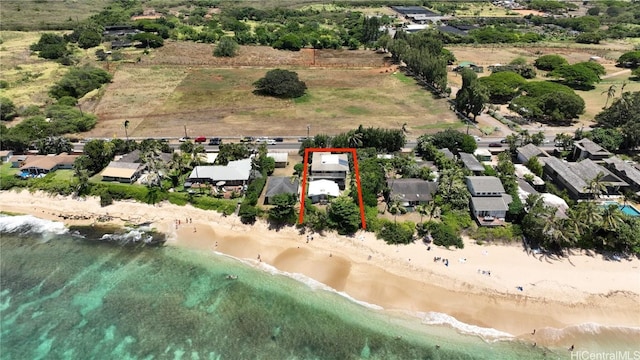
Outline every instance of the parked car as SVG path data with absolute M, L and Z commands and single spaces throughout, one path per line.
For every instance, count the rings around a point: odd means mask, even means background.
M 179 140 L 179 142 L 186 142 L 191 140 L 191 138 L 187 136 L 183 137 L 182 136 Z
M 491 143 L 487 146 L 491 147 L 500 148 L 502 147 L 502 144 L 501 143 L 493 142 L 495 143 Z
M 241 144 L 242 143 L 251 143 L 255 141 L 255 138 L 251 136 L 245 136 L 240 139 Z
M 222 139 L 217 137 L 214 137 L 209 140 L 209 145 L 221 145 L 222 143 Z
M 282 142 L 285 140 L 281 137 L 277 137 L 273 139 L 277 142 Z
M 206 142 L 206 137 L 204 136 L 198 136 L 200 137 L 196 137 L 194 141 L 197 143 L 202 143 Z
M 270 139 L 266 137 L 261 137 L 255 140 L 256 145 L 257 144 L 262 144 L 273 145 L 277 142 L 273 139 Z

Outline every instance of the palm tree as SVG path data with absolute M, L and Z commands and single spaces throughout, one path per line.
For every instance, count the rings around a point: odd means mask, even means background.
M 617 204 L 612 204 L 605 207 L 602 211 L 602 228 L 607 231 L 613 232 L 618 229 L 619 225 L 623 223 L 623 213 L 619 208 Z
M 128 129 L 130 122 L 129 120 L 125 120 L 124 125 L 126 139 L 127 141 L 129 140 L 128 137 Z
M 397 215 L 405 210 L 401 203 L 401 199 L 400 195 L 395 195 L 387 205 L 388 209 L 388 211 L 394 215 L 394 222 L 397 222 Z
M 543 229 L 543 233 L 547 236 L 546 237 L 549 241 L 550 247 L 555 247 L 561 251 L 565 246 L 565 240 L 567 240 L 564 230 L 564 223 L 563 219 L 556 217 L 554 208 L 545 211 L 546 219 Z
M 592 196 L 594 200 L 599 199 L 601 195 L 608 192 L 606 184 L 602 180 L 605 175 L 603 172 L 599 172 L 594 178 L 590 180 L 584 190 L 588 191 Z
M 576 210 L 578 214 L 576 214 L 576 220 L 578 220 L 583 224 L 583 228 L 582 235 L 589 229 L 600 227 L 602 217 L 598 209 L 597 205 L 593 202 L 589 201 L 579 203 L 576 207 Z
M 357 148 L 362 147 L 363 143 L 362 139 L 363 137 L 361 132 L 355 131 L 351 133 L 350 132 L 348 139 L 348 143 L 350 147 Z
M 588 226 L 584 220 L 581 216 L 581 212 L 576 208 L 571 208 L 566 212 L 567 218 L 565 221 L 565 230 L 572 238 L 581 237 L 588 228 Z
M 420 204 L 415 207 L 416 213 L 417 211 L 420 215 L 420 221 L 422 224 L 423 220 L 423 216 L 424 216 L 430 213 L 428 208 L 432 202 L 430 203 L 426 203 Z
M 617 85 L 613 84 L 611 85 L 610 85 L 607 91 L 604 91 L 600 94 L 607 94 L 607 98 L 604 106 L 603 109 L 606 109 L 609 101 L 610 101 L 611 98 L 615 97 L 616 90 L 616 86 Z
M 78 196 L 82 196 L 88 187 L 89 183 L 89 173 L 87 169 L 83 169 L 75 167 L 74 168 L 74 175 L 76 176 L 77 180 L 75 195 Z

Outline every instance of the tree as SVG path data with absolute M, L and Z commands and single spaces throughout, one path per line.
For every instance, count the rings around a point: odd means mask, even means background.
M 16 109 L 16 108 L 13 102 L 8 98 L 4 97 L 0 97 L 0 120 L 5 121 L 9 121 L 16 117 L 17 116 Z
M 36 44 L 32 44 L 30 48 L 33 51 L 38 51 L 38 56 L 42 58 L 55 60 L 56 59 L 60 59 L 66 56 L 70 53 L 67 47 L 67 43 L 63 36 L 51 33 L 43 33 L 39 40 Z
M 431 143 L 436 149 L 447 148 L 453 151 L 460 151 L 469 153 L 473 153 L 477 148 L 477 143 L 473 137 L 456 130 L 451 129 L 447 129 L 431 135 L 423 135 L 418 138 L 418 148 L 424 148 L 427 143 Z
M 584 112 L 585 106 L 585 102 L 574 90 L 567 86 L 547 81 L 539 81 L 535 82 L 530 82 L 522 86 L 521 89 L 524 94 L 515 98 L 508 107 L 529 119 L 537 119 L 550 120 L 562 123 L 565 123 L 575 118 L 580 114 Z
M 272 46 L 277 49 L 285 50 L 298 51 L 304 46 L 301 38 L 297 35 L 293 33 L 286 33 L 273 43 Z
M 636 51 L 632 51 L 625 53 L 618 58 L 617 63 L 618 66 L 629 68 L 636 68 L 640 67 L 640 50 L 634 50 Z
M 489 95 L 485 87 L 477 81 L 477 76 L 475 72 L 469 69 L 464 69 L 461 74 L 463 82 L 462 83 L 462 88 L 457 92 L 455 104 L 457 110 L 465 115 L 473 114 L 474 120 L 478 114 L 480 114 L 484 108 L 484 104 L 489 101 Z
M 604 70 L 601 65 L 594 62 L 584 62 L 582 63 L 578 63 L 571 65 L 564 65 L 554 70 L 549 74 L 552 76 L 562 78 L 564 83 L 569 86 L 582 89 L 593 87 L 593 84 L 600 82 L 600 77 L 599 77 Z M 600 66 L 599 69 L 593 65 Z
M 219 146 L 219 151 L 218 156 L 216 159 L 216 165 L 227 165 L 229 161 L 244 159 L 248 157 L 251 153 L 247 145 L 239 143 L 224 143 Z
M 104 140 L 89 140 L 84 147 L 84 154 L 77 158 L 74 164 L 74 168 L 87 169 L 90 175 L 93 175 L 99 172 L 105 167 L 107 166 L 112 159 L 114 154 L 114 148 L 112 143 Z
M 619 128 L 631 123 L 640 123 L 640 92 L 624 92 L 621 97 L 617 99 L 606 109 L 595 116 L 595 120 L 599 125 L 610 128 Z
M 70 96 L 78 99 L 93 90 L 98 88 L 103 84 L 110 82 L 112 79 L 112 75 L 101 69 L 86 65 L 82 67 L 70 69 L 68 73 L 66 74 L 50 89 L 49 94 L 54 98 L 59 99 L 66 96 Z
M 387 220 L 383 220 L 381 224 L 381 228 L 376 234 L 378 238 L 384 239 L 387 244 L 408 244 L 413 242 L 414 231 L 414 227 L 412 223 L 402 223 L 392 222 Z
M 535 156 L 531 158 L 530 158 L 525 165 L 531 172 L 539 177 L 541 177 L 543 173 L 543 167 L 542 163 L 537 159 L 539 158 Z
M 296 215 L 295 212 L 295 204 L 297 203 L 297 199 L 295 195 L 290 193 L 282 193 L 270 198 L 270 204 L 275 205 L 268 211 L 269 219 L 279 224 L 294 223 Z
M 327 211 L 327 220 L 329 224 L 333 229 L 337 230 L 340 235 L 349 235 L 355 233 L 358 229 L 360 225 L 359 207 L 353 201 L 350 197 L 344 196 L 339 196 L 331 201 Z
M 558 55 L 544 55 L 534 60 L 534 65 L 537 69 L 548 71 L 552 71 L 561 67 L 561 66 L 568 65 L 568 63 L 566 59 Z
M 606 194 L 608 192 L 606 184 L 602 181 L 605 175 L 603 172 L 599 172 L 594 178 L 590 180 L 584 190 L 588 191 L 592 196 L 594 200 L 599 198 L 602 194 Z
M 613 97 L 615 97 L 616 90 L 616 86 L 617 85 L 613 84 L 609 86 L 608 90 L 602 92 L 601 94 L 607 94 L 607 98 L 604 107 L 603 105 L 603 109 L 606 109 L 609 102 Z
M 254 83 L 256 87 L 255 92 L 258 94 L 283 98 L 296 98 L 304 95 L 307 88 L 305 82 L 298 80 L 298 73 L 280 69 L 275 69 L 267 72 L 265 76 Z
M 554 140 L 555 144 L 561 146 L 563 150 L 563 151 L 567 151 L 573 148 L 573 143 L 574 141 L 573 136 L 563 133 L 559 133 L 561 134 L 556 134 L 556 136 Z
M 518 93 L 519 87 L 525 84 L 526 80 L 520 75 L 511 71 L 501 71 L 503 72 L 492 73 L 491 76 L 479 78 L 478 82 L 484 86 L 487 90 L 490 102 L 492 103 L 505 104 L 512 100 Z
M 585 32 L 577 35 L 575 38 L 576 43 L 589 44 L 599 44 L 603 37 L 599 32 Z
M 610 128 L 597 128 L 586 134 L 586 137 L 589 138 L 607 150 L 611 152 L 618 152 L 622 146 L 625 141 L 625 137 L 629 134 L 624 134 L 616 129 Z
M 164 40 L 161 36 L 151 33 L 144 32 L 134 35 L 132 39 L 141 43 L 143 47 L 148 48 L 158 48 L 164 46 Z
M 236 41 L 232 38 L 228 36 L 223 36 L 219 41 L 213 52 L 214 56 L 219 57 L 232 57 L 236 56 L 238 51 L 239 47 Z

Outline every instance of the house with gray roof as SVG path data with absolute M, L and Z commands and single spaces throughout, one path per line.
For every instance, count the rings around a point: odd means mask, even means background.
M 603 160 L 612 156 L 613 154 L 591 140 L 586 138 L 578 141 L 574 142 L 574 159 L 577 161 L 584 159 L 589 159 L 597 161 Z
M 465 168 L 473 172 L 474 174 L 479 175 L 485 171 L 484 165 L 478 161 L 478 159 L 472 154 L 461 152 L 460 151 L 459 156 Z
M 347 154 L 334 154 L 327 152 L 313 152 L 310 177 L 310 181 L 324 179 L 336 182 L 339 186 L 341 190 L 344 190 L 347 175 L 349 168 L 348 158 Z
M 298 197 L 299 192 L 299 188 L 300 184 L 298 179 L 294 177 L 283 176 L 283 177 L 270 176 L 267 180 L 266 187 L 265 197 L 264 204 L 270 204 L 270 201 L 274 196 L 282 194 L 293 194 Z
M 587 188 L 591 180 L 601 173 L 604 175 L 602 181 L 607 188 L 607 194 L 618 194 L 621 188 L 627 187 L 630 185 L 602 166 L 590 159 L 585 159 L 579 162 L 569 163 L 554 157 L 550 157 L 545 160 L 544 172 L 546 176 L 562 188 L 565 188 L 574 199 L 587 199 L 592 197 Z
M 503 225 L 509 205 L 513 200 L 511 196 L 505 193 L 504 187 L 499 179 L 493 176 L 468 176 L 466 179 L 467 186 L 471 194 L 471 210 L 479 225 L 484 226 L 499 226 Z
M 420 179 L 410 178 L 402 178 L 400 179 L 388 179 L 387 184 L 390 190 L 389 199 L 394 200 L 396 199 L 400 201 L 402 206 L 409 210 L 413 210 L 415 206 L 433 201 L 433 195 L 437 192 L 438 186 L 437 182 L 431 182 Z
M 614 156 L 603 160 L 606 167 L 616 175 L 629 184 L 630 188 L 637 192 L 640 192 L 640 170 L 631 164 L 626 162 L 619 158 Z
M 251 158 L 246 159 L 231 161 L 226 165 L 196 166 L 188 177 L 188 181 L 185 183 L 185 187 L 189 187 L 195 183 L 202 183 L 215 184 L 220 182 L 224 182 L 224 185 L 233 186 L 247 184 L 252 174 L 251 169 Z
M 524 146 L 518 147 L 516 150 L 517 155 L 517 159 L 520 163 L 525 164 L 533 157 L 544 158 L 549 157 L 548 153 L 536 146 L 530 143 Z

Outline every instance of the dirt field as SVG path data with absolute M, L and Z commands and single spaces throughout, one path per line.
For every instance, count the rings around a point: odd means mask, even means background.
M 116 72 L 113 80 L 93 109 L 100 119 L 96 128 L 84 136 L 91 137 L 110 137 L 123 132 L 122 125 L 126 119 L 130 121 L 129 135 L 133 137 L 162 136 L 173 137 L 183 135 L 185 125 L 189 135 L 222 136 L 265 135 L 297 136 L 306 135 L 307 124 L 311 126 L 311 134 L 322 133 L 334 134 L 355 128 L 360 124 L 376 127 L 399 128 L 406 123 L 408 129 L 417 132 L 457 122 L 454 115 L 450 113 L 445 100 L 433 98 L 429 92 L 420 88 L 414 81 L 396 73 L 393 67 L 386 65 L 383 55 L 370 51 L 314 51 L 309 49 L 299 52 L 286 52 L 264 47 L 243 47 L 238 58 L 222 59 L 211 56 L 211 46 L 191 43 L 170 43 L 150 57 L 135 64 L 121 64 Z M 308 86 L 307 96 L 294 100 L 284 100 L 254 95 L 252 84 L 270 69 L 277 67 L 294 69 Z

